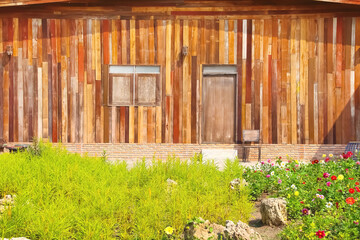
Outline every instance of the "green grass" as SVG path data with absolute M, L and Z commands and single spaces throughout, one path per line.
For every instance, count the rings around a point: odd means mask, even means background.
M 246 222 L 249 218 L 253 207 L 249 199 L 249 191 L 244 188 L 240 189 L 240 193 L 229 188 L 229 182 L 236 177 L 242 178 L 243 168 L 235 161 L 228 161 L 224 171 L 219 171 L 213 163 L 203 162 L 200 157 L 196 156 L 187 162 L 171 157 L 165 162 L 154 160 L 152 166 L 146 168 L 145 161 L 139 162 L 129 171 L 125 163 L 117 164 L 110 164 L 100 158 L 84 157 L 74 154 L 70 154 L 65 150 L 59 147 L 55 148 L 40 144 L 41 157 L 28 152 L 13 154 L 0 154 L 0 195 L 17 194 L 15 206 L 0 215 L 0 236 L 6 238 L 23 236 L 33 239 L 167 239 L 163 231 L 168 225 L 175 229 L 174 237 L 179 237 L 188 219 L 199 217 L 221 224 L 228 220 L 236 221 L 241 220 Z M 173 188 L 168 190 L 167 181 L 168 177 L 179 183 Z

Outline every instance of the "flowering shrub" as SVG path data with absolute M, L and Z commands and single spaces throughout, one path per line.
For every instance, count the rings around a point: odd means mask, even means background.
M 310 164 L 305 164 L 289 158 L 287 162 L 283 161 L 279 158 L 274 162 L 269 161 L 260 163 L 253 168 L 248 168 L 244 174 L 244 178 L 249 182 L 252 197 L 256 199 L 264 192 L 268 192 L 275 197 L 283 197 L 287 199 L 288 217 L 291 221 L 281 234 L 282 239 L 337 239 L 341 238 L 346 239 L 360 239 L 360 228 L 359 224 L 360 218 L 360 190 L 359 186 L 360 178 L 360 164 L 352 159 L 352 152 L 342 154 L 338 157 L 324 155 L 323 159 L 310 161 Z

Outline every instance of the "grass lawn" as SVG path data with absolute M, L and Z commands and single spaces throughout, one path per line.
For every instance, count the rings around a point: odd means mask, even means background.
M 60 147 L 55 148 L 41 143 L 29 152 L 10 154 L 6 153 L 0 155 L 0 193 L 2 197 L 6 195 L 16 195 L 14 206 L 8 206 L 0 216 L 0 236 L 6 238 L 23 236 L 33 239 L 167 239 L 164 229 L 169 226 L 174 229 L 173 237 L 179 237 L 187 221 L 196 217 L 202 217 L 216 223 L 224 224 L 226 220 L 247 222 L 254 206 L 249 199 L 249 191 L 244 188 L 236 191 L 229 189 L 229 182 L 235 178 L 241 178 L 243 174 L 243 169 L 237 161 L 228 161 L 224 171 L 220 171 L 211 163 L 202 161 L 201 157 L 197 156 L 186 162 L 171 157 L 165 162 L 154 160 L 151 166 L 146 167 L 145 162 L 139 162 L 133 168 L 128 169 L 125 163 L 117 164 L 109 164 L 102 158 L 84 157 L 74 154 L 70 154 Z M 167 178 L 177 181 L 176 185 L 168 186 Z

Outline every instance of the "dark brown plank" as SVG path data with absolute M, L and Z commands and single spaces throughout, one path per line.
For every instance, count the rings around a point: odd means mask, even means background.
M 252 69 L 251 63 L 252 61 L 252 20 L 247 19 L 247 43 L 246 62 L 246 104 L 251 104 L 252 102 L 252 91 L 251 87 Z M 249 117 L 251 116 L 246 116 Z
M 192 60 L 191 73 L 191 143 L 196 143 L 197 141 L 197 133 L 196 129 L 197 119 L 197 100 L 196 102 L 197 96 L 197 56 L 192 56 L 191 62 Z

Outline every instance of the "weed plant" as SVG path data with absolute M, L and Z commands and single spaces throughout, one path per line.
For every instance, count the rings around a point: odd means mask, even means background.
M 196 156 L 185 162 L 171 156 L 165 162 L 154 160 L 150 166 L 146 166 L 145 161 L 141 161 L 129 170 L 125 163 L 111 164 L 107 162 L 102 158 L 84 157 L 74 154 L 70 154 L 60 147 L 52 147 L 38 142 L 42 154 L 35 154 L 31 151 L 13 154 L 0 154 L 0 193 L 2 197 L 7 194 L 16 195 L 14 207 L 6 209 L 4 213 L 0 215 L 0 236 L 8 238 L 24 236 L 33 240 L 40 239 L 167 239 L 164 228 L 171 226 L 174 230 L 173 238 L 179 238 L 187 220 L 199 217 L 224 225 L 226 220 L 236 221 L 241 220 L 246 222 L 249 218 L 253 207 L 249 199 L 249 191 L 243 186 L 239 190 L 230 190 L 229 183 L 233 178 L 242 178 L 243 168 L 235 161 L 228 161 L 224 171 L 219 171 L 213 163 L 202 161 L 201 156 Z M 168 177 L 178 184 L 169 186 L 167 182 Z

